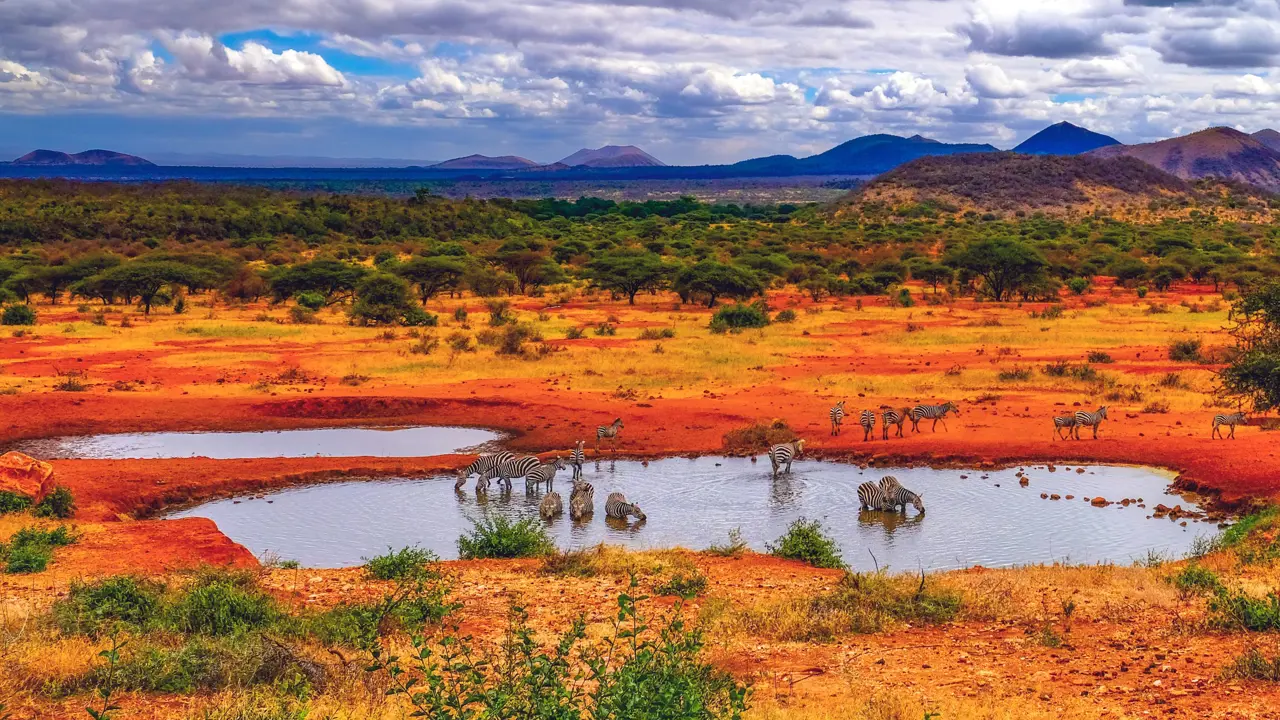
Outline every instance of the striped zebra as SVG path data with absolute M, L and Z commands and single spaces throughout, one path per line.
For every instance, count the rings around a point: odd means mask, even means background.
M 551 520 L 563 513 L 563 506 L 562 499 L 559 493 L 553 491 L 546 494 L 539 505 L 539 514 L 545 520 Z
M 507 450 L 495 453 L 481 455 L 466 468 L 460 472 L 455 483 L 455 490 L 460 490 L 471 474 L 480 474 L 493 469 L 501 464 L 515 459 L 515 455 Z
M 593 514 L 594 491 L 591 483 L 580 482 L 575 483 L 571 493 L 569 506 L 570 518 L 576 521 Z
M 891 497 L 895 496 L 898 490 L 903 488 L 894 476 L 883 476 L 877 485 L 883 490 L 887 497 Z
M 1247 424 L 1247 418 L 1244 412 L 1237 412 L 1232 414 L 1219 414 L 1214 416 L 1212 426 L 1211 439 L 1216 434 L 1221 440 L 1223 437 L 1220 430 L 1221 425 L 1226 425 L 1231 428 L 1227 437 L 1234 439 L 1234 433 L 1237 424 Z
M 554 479 L 557 471 L 565 468 L 565 461 L 557 455 L 552 461 L 538 466 L 532 470 L 525 476 L 526 482 L 526 490 L 531 491 L 537 488 L 541 483 L 546 482 L 548 492 L 552 489 Z
M 768 450 L 774 476 L 778 475 L 780 468 L 785 467 L 785 472 L 790 473 L 792 462 L 795 458 L 802 454 L 805 440 L 801 439 L 792 442 L 775 445 Z
M 900 505 L 904 514 L 909 503 L 920 513 L 925 513 L 925 508 L 920 495 L 901 486 L 896 479 L 889 476 L 881 479 L 879 486 L 888 503 L 888 510 L 895 511 Z
M 838 437 L 845 414 L 844 406 L 846 401 L 843 400 L 838 402 L 835 406 L 831 408 L 829 412 L 831 423 L 831 435 Z
M 616 418 L 610 425 L 598 427 L 596 433 L 596 441 L 595 448 L 598 453 L 601 438 L 602 439 L 607 438 L 611 440 L 611 448 L 616 447 L 616 440 L 623 428 L 623 422 L 621 418 Z
M 1077 411 L 1074 415 L 1075 424 L 1073 429 L 1075 438 L 1078 440 L 1081 427 L 1091 427 L 1093 432 L 1093 438 L 1097 439 L 1099 427 L 1102 421 L 1107 419 L 1107 407 L 1103 406 L 1094 412 Z
M 865 410 L 860 413 L 860 424 L 864 431 L 864 442 L 874 438 L 874 434 L 876 419 L 875 413 L 870 410 Z
M 523 456 L 513 458 L 498 464 L 495 468 L 489 471 L 491 477 L 497 477 L 505 484 L 507 491 L 511 490 L 513 478 L 527 477 L 532 472 L 542 466 L 542 462 L 536 456 Z
M 890 408 L 882 405 L 883 439 L 889 440 L 889 429 L 891 425 L 897 425 L 897 430 L 896 437 L 903 437 L 904 426 L 910 412 L 910 408 Z
M 944 424 L 944 432 L 948 430 L 944 419 L 949 412 L 955 412 L 958 417 L 960 414 L 957 406 L 951 402 L 947 402 L 941 405 L 919 405 L 911 409 L 908 414 L 913 426 L 913 432 L 919 432 L 918 425 L 922 419 L 933 419 L 932 431 L 936 432 L 936 425 L 940 421 Z
M 576 481 L 582 478 L 582 467 L 585 462 L 585 456 L 584 449 L 585 441 L 579 439 L 571 452 L 569 462 L 573 469 L 573 480 Z
M 889 504 L 890 500 L 883 489 L 877 484 L 871 482 L 867 482 L 860 485 L 857 490 L 857 494 L 859 499 L 861 509 L 865 509 L 879 511 L 893 511 L 893 506 Z
M 646 516 L 637 504 L 627 502 L 624 494 L 615 492 L 610 494 L 606 501 L 605 509 L 607 517 L 620 520 L 627 520 L 628 516 L 634 515 L 638 521 L 642 521 L 647 520 Z
M 1065 429 L 1069 438 L 1076 423 L 1075 415 L 1067 415 L 1065 416 L 1058 416 L 1053 418 L 1054 430 L 1056 439 L 1064 439 L 1061 432 Z

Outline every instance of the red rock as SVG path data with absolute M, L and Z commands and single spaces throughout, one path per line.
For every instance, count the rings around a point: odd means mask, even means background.
M 34 503 L 40 502 L 53 488 L 53 466 L 49 463 L 37 460 L 19 452 L 13 451 L 0 456 L 0 491 L 5 491 L 31 498 Z
M 1092 499 L 1091 504 L 1096 507 L 1104 507 L 1110 504 L 1104 497 L 1096 497 Z

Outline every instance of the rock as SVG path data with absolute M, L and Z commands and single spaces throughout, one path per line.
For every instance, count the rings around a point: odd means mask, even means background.
M 39 503 L 53 488 L 53 466 L 49 463 L 32 458 L 22 453 L 12 451 L 0 456 L 0 491 L 6 491 L 29 498 L 34 503 Z
M 1041 493 L 1040 495 L 1041 499 L 1048 499 L 1049 495 L 1046 493 Z
M 1065 496 L 1066 501 L 1067 500 L 1071 500 L 1075 499 L 1075 495 L 1069 494 Z
M 1056 494 L 1051 494 L 1050 497 L 1051 500 L 1059 500 L 1061 499 L 1060 495 Z
M 1083 474 L 1085 473 L 1085 469 L 1083 468 L 1078 468 L 1074 471 L 1078 474 Z
M 1028 478 L 1024 476 L 1020 479 L 1019 484 L 1024 487 L 1025 487 L 1029 485 L 1029 478 Z
M 1091 503 L 1094 507 L 1104 507 L 1110 504 L 1104 497 L 1098 497 L 1092 498 Z

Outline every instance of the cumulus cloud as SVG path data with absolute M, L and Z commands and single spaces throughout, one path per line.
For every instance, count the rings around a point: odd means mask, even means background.
M 975 5 L 968 21 L 958 26 L 957 31 L 967 39 L 969 50 L 999 55 L 1062 58 L 1110 54 L 1113 49 L 1111 34 L 1137 28 L 1123 16 L 1103 13 L 1104 8 L 1090 2 L 1064 3 L 1053 0 L 1022 0 L 1018 2 L 1005 2 L 1001 0 L 983 0 Z
M 1163 32 L 1157 44 L 1157 48 L 1166 62 L 1206 68 L 1259 68 L 1280 64 L 1280 24 L 1268 22 L 1259 18 L 1233 19 L 1212 27 L 1172 28 Z
M 1027 82 L 1011 79 L 1006 74 L 999 66 L 987 63 L 967 67 L 966 72 L 966 79 L 969 84 L 981 97 L 1005 99 L 1026 97 L 1031 91 L 1031 87 Z
M 200 80 L 229 81 L 261 85 L 317 86 L 342 86 L 345 82 L 342 74 L 331 67 L 321 55 L 289 49 L 278 53 L 259 43 L 247 42 L 239 49 L 232 49 L 206 35 L 183 34 L 168 40 L 165 45 L 181 66 L 187 77 Z

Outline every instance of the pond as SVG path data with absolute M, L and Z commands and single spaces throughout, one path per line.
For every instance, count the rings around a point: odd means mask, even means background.
M 305 429 L 261 432 L 165 432 L 67 437 L 28 441 L 11 448 L 44 459 L 152 459 L 202 457 L 218 459 L 328 457 L 420 457 L 453 453 L 501 439 L 501 435 L 492 431 L 472 428 L 418 426 L 377 428 L 369 427 Z
M 1214 525 L 1147 519 L 1156 505 L 1190 504 L 1165 490 L 1170 478 L 1151 469 L 1117 466 L 1057 467 L 1025 466 L 1029 487 L 1020 487 L 1016 468 L 989 471 L 888 468 L 861 469 L 844 463 L 796 462 L 793 474 L 772 478 L 767 461 L 753 463 L 744 458 L 675 458 L 649 462 L 589 463 L 583 470 L 595 489 L 595 515 L 577 524 L 564 515 L 546 524 L 560 548 L 579 548 L 603 542 L 637 548 L 685 547 L 698 550 L 724 541 L 735 527 L 754 550 L 764 551 L 799 516 L 821 520 L 842 546 L 845 559 L 861 570 L 878 565 L 903 570 L 1051 563 L 1133 562 L 1152 552 L 1181 556 L 1197 536 L 1216 533 Z M 536 518 L 540 496 L 527 495 L 522 479 L 513 481 L 514 492 L 476 495 L 473 478 L 462 492 L 454 493 L 452 478 L 342 482 L 285 490 L 261 498 L 220 499 L 170 516 L 211 518 L 226 535 L 260 556 L 268 551 L 311 567 L 351 567 L 392 547 L 419 545 L 447 559 L 457 558 L 456 538 L 486 513 Z M 859 512 L 856 486 L 889 474 L 924 497 L 925 515 Z M 648 514 L 645 523 L 606 521 L 603 508 L 606 496 L 620 490 Z M 1148 509 L 1118 504 L 1098 509 L 1082 499 L 1101 495 L 1112 500 L 1141 498 Z M 571 486 L 568 471 L 561 471 L 555 487 L 566 500 Z M 1041 499 L 1042 493 L 1077 496 L 1072 501 Z

